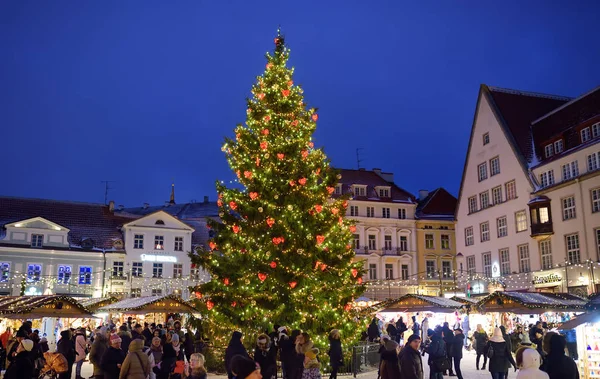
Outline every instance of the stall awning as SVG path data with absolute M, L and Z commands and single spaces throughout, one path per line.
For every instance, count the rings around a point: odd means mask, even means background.
M 421 295 L 407 294 L 394 301 L 380 312 L 422 312 L 427 311 L 445 313 L 450 313 L 457 309 L 461 308 L 462 304 L 454 300 L 442 297 Z
M 118 301 L 118 299 L 114 297 L 107 297 L 105 298 L 91 298 L 77 299 L 80 304 L 92 312 L 94 312 L 99 308 L 112 304 Z
M 585 323 L 594 323 L 600 321 L 600 312 L 594 312 L 590 313 L 587 313 L 576 316 L 576 318 L 570 320 L 562 324 L 558 329 L 563 330 L 568 330 L 572 329 Z
M 4 296 L 0 297 L 0 317 L 14 319 L 53 317 L 74 318 L 92 318 L 94 317 L 88 309 L 79 303 L 72 297 L 61 295 L 49 295 L 47 296 Z
M 166 313 L 201 313 L 192 304 L 178 297 L 169 295 L 170 296 L 151 296 L 125 299 L 105 306 L 97 309 L 97 312 L 117 313 L 116 312 L 131 314 Z
M 454 296 L 450 298 L 450 299 L 458 302 L 465 305 L 474 305 L 478 303 L 478 299 L 471 298 L 465 297 Z
M 555 293 L 521 292 L 497 291 L 481 299 L 477 305 L 478 308 L 485 312 L 510 312 L 520 314 L 539 314 L 550 311 L 565 312 L 583 312 L 586 302 L 582 299 L 569 294 Z

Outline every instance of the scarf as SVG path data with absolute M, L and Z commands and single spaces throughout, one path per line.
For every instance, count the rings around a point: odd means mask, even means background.
M 177 358 L 179 356 L 180 348 L 181 350 L 180 342 L 177 342 L 176 346 L 175 343 L 172 343 L 172 345 L 176 353 Z
M 157 364 L 162 361 L 163 352 L 162 347 L 162 346 L 155 347 L 154 345 L 151 345 L 150 350 L 154 358 L 155 364 Z

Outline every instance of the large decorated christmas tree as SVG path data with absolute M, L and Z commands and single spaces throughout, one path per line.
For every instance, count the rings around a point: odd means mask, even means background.
M 198 302 L 205 308 L 212 337 L 223 341 L 218 335 L 227 336 L 233 330 L 241 330 L 251 336 L 273 328 L 274 324 L 300 329 L 311 334 L 317 343 L 324 344 L 329 330 L 339 328 L 347 343 L 361 333 L 350 303 L 364 291 L 361 263 L 353 263 L 354 252 L 351 245 L 351 237 L 355 227 L 345 217 L 348 200 L 342 197 L 332 198 L 338 177 L 322 150 L 315 147 L 311 139 L 319 117 L 315 108 L 306 108 L 301 87 L 293 82 L 293 69 L 287 67 L 289 51 L 278 31 L 273 54 L 267 53 L 266 70 L 252 87 L 252 97 L 248 100 L 246 125 L 237 125 L 234 139 L 226 139 L 223 150 L 242 188 L 227 188 L 221 182 L 217 183 L 220 222 L 209 221 L 214 234 L 207 248 L 192 254 L 193 262 L 202 266 L 211 274 L 211 280 L 195 289 Z

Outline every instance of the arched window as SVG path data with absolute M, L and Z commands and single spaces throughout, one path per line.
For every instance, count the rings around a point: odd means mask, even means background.
M 157 220 L 155 223 L 155 225 L 165 225 L 164 221 L 162 220 Z

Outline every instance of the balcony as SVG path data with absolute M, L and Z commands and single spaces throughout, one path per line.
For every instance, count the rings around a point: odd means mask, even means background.
M 534 237 L 541 236 L 545 236 L 553 234 L 553 226 L 552 222 L 546 222 L 548 223 L 540 224 L 532 224 L 531 227 L 531 236 Z
M 396 248 L 384 249 L 381 250 L 377 249 L 371 249 L 370 250 L 368 246 L 364 246 L 357 249 L 355 247 L 355 253 L 358 255 L 366 255 L 375 254 L 381 256 L 400 256 L 405 254 L 409 254 L 409 252 L 400 248 Z
M 551 208 L 551 200 L 545 196 L 537 196 L 529 201 L 528 205 L 530 213 L 531 229 L 531 237 L 545 236 L 553 234 L 553 228 Z

